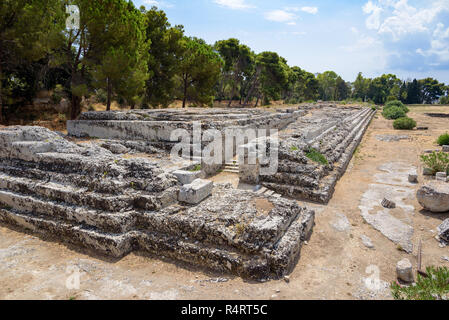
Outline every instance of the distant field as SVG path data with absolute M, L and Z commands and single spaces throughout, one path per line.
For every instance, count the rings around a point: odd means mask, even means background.
M 443 112 L 448 111 L 449 113 L 449 105 L 406 105 L 414 112 L 420 113 L 433 112 Z

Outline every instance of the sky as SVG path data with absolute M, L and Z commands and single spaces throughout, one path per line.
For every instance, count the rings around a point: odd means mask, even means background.
M 217 40 L 237 38 L 257 53 L 265 51 L 274 51 L 287 59 L 290 66 L 298 66 L 312 73 L 319 73 L 329 70 L 335 71 L 347 81 L 354 81 L 359 71 L 366 77 L 376 77 L 386 73 L 392 73 L 404 80 L 418 78 L 432 77 L 449 84 L 449 0 L 275 0 L 132 0 L 136 6 L 144 5 L 148 9 L 154 5 L 165 11 L 172 25 L 183 25 L 187 35 L 199 37 L 213 45 Z

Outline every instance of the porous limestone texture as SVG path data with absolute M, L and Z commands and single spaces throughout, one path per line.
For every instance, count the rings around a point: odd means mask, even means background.
M 440 213 L 449 212 L 449 184 L 439 181 L 435 181 L 423 186 L 418 190 L 417 194 L 417 198 L 422 207 L 427 210 L 434 213 Z
M 375 113 L 371 108 L 338 108 L 324 107 L 310 112 L 311 116 L 300 118 L 289 126 L 280 134 L 279 155 L 279 165 L 278 172 L 273 175 L 261 175 L 262 186 L 287 196 L 323 203 L 328 203 L 334 192 L 336 184 L 346 170 L 349 163 L 367 128 Z M 325 157 L 327 164 L 316 162 L 308 157 L 311 151 L 317 152 Z
M 229 185 L 216 185 L 211 195 L 197 205 L 182 204 L 178 200 L 179 191 L 182 186 L 174 175 L 160 167 L 158 162 L 143 158 L 124 158 L 94 144 L 78 145 L 44 128 L 36 127 L 12 127 L 0 131 L 0 224 L 24 229 L 51 239 L 69 243 L 110 256 L 120 258 L 133 251 L 144 251 L 222 272 L 228 272 L 247 278 L 258 280 L 281 277 L 290 272 L 297 262 L 302 244 L 310 236 L 314 222 L 314 212 L 300 206 L 294 201 L 234 189 Z

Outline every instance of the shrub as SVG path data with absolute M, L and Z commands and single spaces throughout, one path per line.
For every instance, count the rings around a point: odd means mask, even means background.
M 394 106 L 397 107 L 401 108 L 405 113 L 408 113 L 410 111 L 408 107 L 405 106 L 402 102 L 398 100 L 393 100 L 395 101 L 388 101 L 390 102 L 386 103 L 385 108 L 389 108 Z
M 438 172 L 447 172 L 449 175 L 449 156 L 447 153 L 443 152 L 434 152 L 431 154 L 427 155 L 423 155 L 421 156 L 421 160 L 425 165 L 425 166 L 433 171 L 433 174 L 436 174 Z
M 442 146 L 445 145 L 449 145 L 449 135 L 448 133 L 444 133 L 446 134 L 441 135 L 438 139 L 437 141 L 438 145 Z
M 449 295 L 449 268 L 445 267 L 429 267 L 426 269 L 427 277 L 422 276 L 418 274 L 416 284 L 409 286 L 402 286 L 396 282 L 391 284 L 391 291 L 392 295 L 395 300 L 439 300 L 448 299 Z
M 313 149 L 310 149 L 308 153 L 306 153 L 307 158 L 308 158 L 313 161 L 319 163 L 323 165 L 328 165 L 329 163 L 325 156 L 323 155 L 318 151 L 312 148 Z
M 406 114 L 403 109 L 397 106 L 392 106 L 390 107 L 385 107 L 383 112 L 382 115 L 387 119 L 394 120 L 405 117 L 406 115 Z
M 416 121 L 414 119 L 406 117 L 402 117 L 404 118 L 400 118 L 394 121 L 393 125 L 394 129 L 399 130 L 410 130 L 414 129 L 417 125 Z

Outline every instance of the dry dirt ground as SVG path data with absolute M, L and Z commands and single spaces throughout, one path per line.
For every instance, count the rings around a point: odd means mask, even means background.
M 423 250 L 423 265 L 449 265 L 442 257 L 449 256 L 449 248 L 441 248 L 435 238 L 436 228 L 449 214 L 433 215 L 422 211 L 415 198 L 405 199 L 404 205 L 415 207 L 404 219 L 414 228 L 413 242 L 415 247 L 412 254 L 406 253 L 363 220 L 359 207 L 363 196 L 376 181 L 380 166 L 394 162 L 406 166 L 413 166 L 422 171 L 418 155 L 424 150 L 436 148 L 435 138 L 449 129 L 449 120 L 426 117 L 425 112 L 449 112 L 449 107 L 412 108 L 410 116 L 416 119 L 420 126 L 428 126 L 430 131 L 409 131 L 399 132 L 392 129 L 392 122 L 384 119 L 379 115 L 372 122 L 346 173 L 337 185 L 334 197 L 327 206 L 308 204 L 316 209 L 316 225 L 310 241 L 303 248 L 300 261 L 291 275 L 289 283 L 283 280 L 264 283 L 247 282 L 237 277 L 213 273 L 157 257 L 132 254 L 118 261 L 93 255 L 62 244 L 15 231 L 0 225 L 0 299 L 391 299 L 388 287 L 389 283 L 395 280 L 395 266 L 398 261 L 406 257 L 417 267 L 417 244 L 421 239 Z M 379 141 L 378 135 L 408 135 L 404 140 L 389 142 Z M 369 236 L 375 248 L 369 250 L 360 240 L 361 235 Z M 230 181 L 236 183 L 235 177 L 223 174 L 214 178 L 215 181 Z M 415 194 L 419 185 L 410 187 Z M 378 286 L 367 286 L 366 283 L 374 283 Z M 420 175 L 420 183 L 425 179 Z M 77 276 L 80 280 L 77 289 Z

